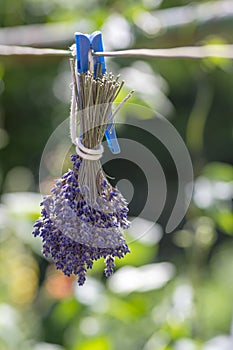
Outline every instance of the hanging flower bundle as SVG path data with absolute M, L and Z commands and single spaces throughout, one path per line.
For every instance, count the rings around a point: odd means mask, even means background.
M 51 257 L 58 269 L 62 270 L 65 275 L 69 276 L 73 274 L 77 276 L 79 286 L 83 285 L 86 279 L 86 270 L 92 268 L 94 260 L 105 258 L 105 274 L 108 278 L 113 272 L 115 257 L 122 258 L 130 251 L 123 236 L 123 230 L 129 227 L 127 216 L 128 210 L 126 201 L 118 189 L 111 186 L 103 170 L 100 161 L 103 151 L 102 141 L 107 128 L 113 126 L 115 115 L 132 94 L 127 96 L 113 113 L 112 106 L 124 83 L 119 81 L 119 77 L 115 77 L 111 74 L 101 74 L 100 68 L 95 77 L 90 71 L 83 73 L 78 73 L 72 59 L 73 93 L 71 108 L 71 138 L 76 147 L 76 153 L 70 157 L 74 167 L 63 175 L 61 179 L 56 180 L 50 195 L 44 197 L 41 203 L 41 217 L 35 222 L 33 234 L 42 238 L 43 244 L 43 253 L 45 257 Z M 80 136 L 76 138 L 76 113 L 79 119 L 80 129 Z

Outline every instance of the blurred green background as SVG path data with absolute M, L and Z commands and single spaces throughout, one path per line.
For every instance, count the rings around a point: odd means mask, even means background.
M 44 147 L 53 130 L 69 116 L 70 90 L 71 78 L 68 59 L 56 57 L 21 57 L 0 57 L 0 333 L 0 350 L 178 350 L 233 350 L 232 316 L 233 312 L 233 242 L 232 192 L 233 170 L 232 165 L 233 62 L 225 59 L 184 60 L 111 58 L 107 60 L 108 68 L 126 80 L 122 98 L 132 87 L 136 90 L 132 102 L 147 106 L 165 116 L 176 128 L 185 142 L 192 158 L 195 179 L 193 199 L 185 219 L 174 233 L 164 234 L 164 229 L 177 192 L 177 180 L 176 169 L 165 148 L 154 140 L 148 146 L 160 161 L 168 181 L 168 196 L 163 213 L 156 224 L 144 238 L 130 244 L 131 252 L 124 260 L 118 261 L 116 274 L 107 282 L 103 276 L 103 262 L 97 262 L 84 287 L 78 287 L 74 279 L 65 277 L 41 256 L 41 241 L 31 236 L 33 222 L 39 215 L 39 164 Z M 103 32 L 105 47 L 110 50 L 145 47 L 149 48 L 218 43 L 233 43 L 233 1 L 146 0 L 140 1 L 127 0 L 0 0 L 0 44 L 14 44 L 41 47 L 66 48 L 73 43 L 74 31 L 89 32 L 99 30 Z M 118 178 L 132 176 L 133 168 L 127 171 L 110 164 L 107 171 Z M 58 154 L 53 154 L 49 169 L 51 177 L 56 175 L 56 165 L 63 161 Z M 141 196 L 130 205 L 130 216 L 137 215 Z M 145 187 L 136 176 L 135 187 L 138 192 Z M 148 217 L 141 220 L 141 227 L 147 227 L 150 223 Z M 153 129 L 153 119 L 145 120 Z M 147 89 L 142 88 L 142 81 L 147 82 Z M 119 129 L 119 137 L 127 132 Z M 135 233 L 129 231 L 128 238 L 133 237 Z

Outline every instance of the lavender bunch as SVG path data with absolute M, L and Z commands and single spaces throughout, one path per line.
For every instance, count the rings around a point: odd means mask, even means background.
M 94 261 L 100 258 L 105 258 L 105 274 L 108 278 L 113 272 L 115 257 L 122 258 L 130 251 L 123 236 L 123 230 L 129 227 L 127 216 L 128 210 L 126 201 L 118 189 L 111 186 L 104 173 L 99 160 L 103 150 L 101 144 L 106 129 L 113 121 L 116 113 L 131 95 L 130 93 L 116 111 L 112 114 L 112 104 L 124 84 L 112 75 L 105 75 L 94 78 L 92 73 L 77 74 L 72 63 L 73 81 L 73 102 L 71 108 L 71 134 L 72 140 L 76 145 L 77 154 L 71 156 L 73 168 L 63 175 L 61 179 L 57 180 L 51 191 L 51 195 L 44 197 L 42 203 L 41 217 L 35 222 L 33 234 L 42 238 L 43 244 L 43 253 L 46 257 L 51 256 L 58 269 L 62 270 L 65 275 L 69 276 L 73 274 L 77 276 L 79 285 L 83 285 L 86 279 L 86 270 L 92 268 Z M 76 110 L 78 108 L 81 137 L 76 138 Z

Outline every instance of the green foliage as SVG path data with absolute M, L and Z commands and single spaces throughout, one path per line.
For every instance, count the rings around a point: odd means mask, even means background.
M 31 237 L 33 221 L 39 215 L 38 172 L 41 155 L 48 138 L 54 130 L 69 114 L 70 92 L 69 86 L 71 79 L 67 60 L 56 58 L 4 58 L 0 57 L 0 190 L 2 194 L 0 208 L 0 350 L 118 350 L 210 350 L 206 343 L 221 335 L 220 350 L 232 343 L 229 336 L 233 307 L 232 260 L 233 252 L 232 235 L 233 231 L 232 194 L 233 169 L 230 164 L 232 155 L 232 120 L 233 100 L 230 92 L 233 91 L 232 64 L 229 60 L 147 60 L 115 58 L 107 61 L 109 69 L 126 77 L 125 87 L 119 98 L 119 102 L 131 88 L 137 89 L 131 102 L 150 107 L 168 117 L 186 142 L 192 157 L 195 176 L 195 188 L 192 202 L 183 225 L 173 233 L 149 243 L 143 240 L 133 241 L 133 232 L 127 232 L 127 238 L 132 252 L 125 259 L 116 261 L 116 273 L 107 283 L 102 274 L 103 262 L 97 262 L 88 276 L 88 284 L 81 289 L 73 279 L 66 278 L 55 270 L 54 266 L 41 255 L 41 241 Z M 215 26 L 211 20 L 202 23 L 199 18 L 190 23 L 158 27 L 158 22 L 150 21 L 155 10 L 169 9 L 174 15 L 176 7 L 191 4 L 191 1 L 155 1 L 145 0 L 141 2 L 117 0 L 84 1 L 80 0 L 1 0 L 0 5 L 0 19 L 1 27 L 36 24 L 42 24 L 36 30 L 30 27 L 25 38 L 33 43 L 42 28 L 46 28 L 48 36 L 44 36 L 40 46 L 51 46 L 68 47 L 73 42 L 74 21 L 77 31 L 91 32 L 98 29 L 118 35 L 123 25 L 126 35 L 122 39 L 107 43 L 115 49 L 131 47 L 164 47 L 217 42 L 232 43 L 232 23 L 221 22 L 217 27 L 219 35 L 213 35 Z M 168 181 L 168 196 L 163 215 L 158 221 L 163 229 L 176 193 L 176 169 L 170 165 L 167 153 L 148 139 L 148 147 L 159 157 Z M 57 166 L 60 162 L 59 149 L 54 156 L 55 161 L 47 160 L 52 179 L 57 173 Z M 72 33 L 59 41 L 58 26 L 62 21 Z M 153 128 L 153 115 L 149 113 L 142 115 L 135 109 L 133 117 L 150 122 Z M 143 277 L 143 288 L 136 278 L 150 268 L 149 278 Z M 131 215 L 136 214 L 140 208 L 140 199 L 132 206 Z M 20 43 L 22 33 L 16 28 L 14 35 L 15 43 Z M 124 282 L 131 286 L 131 291 L 122 289 Z M 127 119 L 127 105 L 121 118 Z M 140 189 L 142 185 L 136 178 L 135 186 Z M 147 89 L 141 88 L 142 82 L 146 82 Z M 119 136 L 124 136 L 123 127 L 119 132 Z M 134 276 L 131 281 L 125 280 L 127 276 Z M 167 12 L 162 12 L 165 20 Z M 198 6 L 208 2 L 201 1 Z

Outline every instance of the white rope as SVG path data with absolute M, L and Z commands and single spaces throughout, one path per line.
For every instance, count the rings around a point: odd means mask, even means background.
M 70 112 L 70 132 L 71 140 L 73 144 L 76 144 L 76 125 L 77 121 L 76 120 L 77 107 L 76 96 L 75 87 L 73 84 L 72 93 L 71 103 Z
M 70 64 L 72 76 L 73 83 L 72 84 L 72 94 L 71 98 L 70 117 L 70 134 L 71 140 L 73 144 L 76 144 L 76 140 L 77 134 L 76 135 L 77 123 L 77 98 L 78 100 L 77 91 L 77 85 L 76 78 L 77 74 L 76 70 L 75 63 L 74 59 L 70 59 Z
M 104 149 L 102 145 L 99 145 L 99 148 L 95 149 L 91 149 L 84 146 L 82 143 L 80 138 L 76 138 L 76 151 L 78 155 L 84 159 L 95 161 L 100 159 L 102 156 Z
M 93 51 L 91 50 L 89 50 L 88 55 L 89 67 L 89 71 L 93 73 L 94 71 L 94 60 Z

